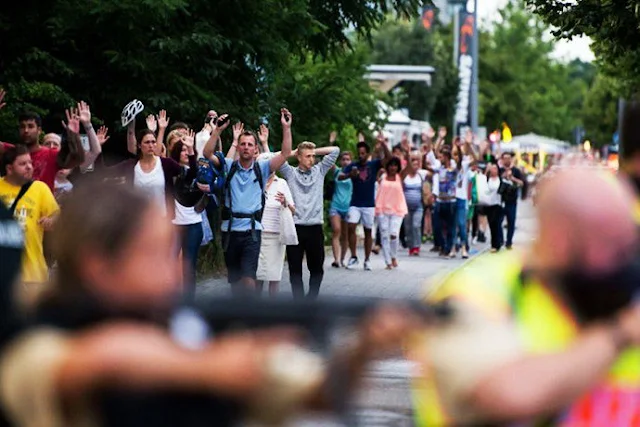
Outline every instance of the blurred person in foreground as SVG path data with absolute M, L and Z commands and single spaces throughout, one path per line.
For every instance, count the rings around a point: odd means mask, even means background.
M 55 230 L 55 251 L 58 267 L 55 285 L 41 302 L 32 327 L 12 342 L 0 359 L 0 401 L 14 426 L 119 426 L 232 426 L 247 414 L 257 411 L 264 417 L 278 420 L 301 408 L 325 408 L 324 366 L 299 347 L 295 330 L 274 329 L 222 335 L 213 340 L 206 338 L 187 346 L 174 327 L 169 331 L 175 296 L 180 292 L 180 265 L 175 256 L 175 235 L 171 225 L 152 200 L 134 188 L 103 184 L 99 187 L 86 184 L 69 198 Z M 366 362 L 377 350 L 396 345 L 408 325 L 405 311 L 384 307 L 363 322 L 361 333 L 351 349 L 336 357 L 345 368 L 347 386 L 353 387 Z
M 538 201 L 538 237 L 529 249 L 477 259 L 451 277 L 428 298 L 434 301 L 449 300 L 455 308 L 456 319 L 446 326 L 431 329 L 413 349 L 412 357 L 422 364 L 422 370 L 414 385 L 417 426 L 475 425 L 491 422 L 521 422 L 525 425 L 584 426 L 631 426 L 640 423 L 640 309 L 632 303 L 640 286 L 640 275 L 636 253 L 638 232 L 633 219 L 633 196 L 629 186 L 605 171 L 592 168 L 576 167 L 559 170 L 541 185 Z

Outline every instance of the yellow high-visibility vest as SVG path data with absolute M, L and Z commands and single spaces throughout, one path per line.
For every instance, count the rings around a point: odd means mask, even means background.
M 429 296 L 429 300 L 436 301 L 451 297 L 461 298 L 472 302 L 490 313 L 514 318 L 522 341 L 528 353 L 541 354 L 561 351 L 569 347 L 579 333 L 579 329 L 571 313 L 540 283 L 533 281 L 523 284 L 521 280 L 522 260 L 517 253 L 511 252 L 497 255 L 483 256 L 467 265 L 464 270 L 453 276 L 437 290 Z M 557 426 L 570 427 L 619 427 L 640 426 L 640 348 L 634 348 L 624 352 L 612 367 L 607 377 L 599 386 L 587 393 L 558 416 Z M 430 374 L 428 360 L 419 360 L 422 366 L 421 375 L 414 380 L 412 393 L 416 425 L 422 427 L 455 425 L 455 414 L 448 414 L 441 403 L 436 382 Z M 420 349 L 413 352 L 420 357 Z

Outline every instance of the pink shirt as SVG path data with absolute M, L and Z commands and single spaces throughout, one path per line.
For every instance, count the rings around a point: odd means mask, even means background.
M 407 204 L 405 199 L 401 176 L 396 174 L 393 181 L 388 181 L 386 174 L 380 182 L 376 198 L 375 209 L 375 215 L 390 215 L 404 217 L 408 212 Z

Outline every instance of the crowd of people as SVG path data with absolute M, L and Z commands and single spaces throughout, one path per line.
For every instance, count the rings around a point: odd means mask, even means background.
M 93 130 L 90 107 L 84 101 L 66 112 L 63 135 L 44 134 L 40 116 L 28 112 L 19 117 L 19 141 L 0 144 L 3 176 L 0 180 L 0 280 L 5 280 L 5 266 L 23 250 L 17 300 L 10 293 L 13 277 L 1 282 L 0 423 L 22 426 L 151 425 L 233 425 L 250 413 L 272 423 L 286 421 L 295 411 L 340 410 L 344 403 L 331 400 L 337 374 L 342 388 L 352 392 L 370 359 L 402 348 L 417 367 L 412 390 L 416 426 L 437 426 L 521 422 L 569 426 L 630 426 L 640 421 L 640 311 L 635 304 L 639 280 L 637 194 L 640 150 L 627 165 L 630 181 L 570 156 L 561 166 L 549 168 L 536 185 L 538 231 L 534 242 L 512 252 L 519 199 L 528 195 L 527 180 L 511 153 L 501 152 L 470 134 L 448 140 L 446 128 L 424 133 L 416 146 L 406 136 L 392 148 L 381 131 L 370 145 L 361 134 L 354 153 L 339 150 L 334 132 L 324 147 L 305 140 L 293 148 L 294 115 L 284 107 L 280 112 L 281 151 L 270 151 L 268 126 L 262 125 L 257 134 L 211 110 L 201 130 L 170 121 L 165 110 L 146 118 L 146 128 L 136 133 L 135 113 L 125 114 L 128 151 L 134 156 L 87 178 L 109 137 L 106 129 Z M 364 316 L 355 337 L 326 363 L 305 347 L 294 329 L 273 329 L 212 334 L 199 312 L 176 304 L 175 294 L 194 300 L 199 247 L 215 237 L 217 213 L 230 289 L 239 296 L 253 295 L 266 283 L 272 296 L 278 292 L 286 256 L 294 299 L 318 297 L 324 273 L 326 200 L 332 232 L 333 268 L 359 269 L 358 225 L 364 230 L 363 271 L 371 270 L 371 256 L 380 250 L 388 271 L 399 267 L 399 250 L 420 257 L 422 244 L 433 240 L 433 252 L 444 258 L 469 257 L 472 244 L 490 239 L 491 252 L 456 271 L 428 296 L 426 305 L 449 307 L 448 315 L 426 325 L 407 304 L 389 302 Z M 223 152 L 222 135 L 231 126 L 232 144 Z M 302 274 L 305 258 L 310 277 L 306 292 Z
M 392 147 L 382 131 L 374 133 L 374 144 L 367 143 L 363 134 L 359 134 L 355 155 L 336 146 L 337 132 L 331 132 L 328 145 L 321 148 L 306 140 L 293 149 L 291 130 L 293 115 L 286 109 L 281 110 L 282 142 L 280 151 L 271 152 L 268 127 L 262 123 L 257 134 L 237 122 L 232 127 L 232 143 L 224 153 L 221 135 L 230 125 L 229 115 L 209 111 L 200 131 L 182 122 L 172 123 L 165 110 L 145 118 L 146 127 L 136 132 L 136 114 L 125 108 L 123 119 L 127 120 L 127 148 L 132 157 L 102 170 L 103 179 L 143 190 L 155 202 L 160 214 L 171 220 L 176 232 L 176 255 L 181 257 L 183 266 L 182 283 L 186 296 L 194 298 L 199 252 L 220 230 L 228 279 L 234 292 L 259 291 L 267 284 L 271 295 L 278 293 L 286 256 L 293 297 L 318 296 L 324 273 L 325 249 L 324 221 L 327 216 L 332 232 L 333 268 L 359 269 L 361 259 L 358 255 L 359 225 L 364 235 L 363 270 L 371 271 L 371 256 L 381 251 L 387 270 L 398 268 L 398 250 L 406 250 L 409 256 L 420 256 L 423 243 L 433 241 L 432 251 L 446 258 L 469 257 L 471 243 L 484 243 L 490 231 L 492 252 L 512 248 L 518 200 L 526 191 L 524 173 L 515 165 L 511 153 L 505 152 L 496 157 L 490 143 L 478 140 L 469 132 L 448 142 L 446 127 L 423 133 L 419 144 L 411 144 L 405 132 L 400 143 Z M 19 117 L 19 140 L 16 144 L 0 143 L 4 176 L 0 181 L 0 199 L 9 206 L 24 227 L 28 242 L 22 277 L 24 297 L 31 300 L 48 280 L 56 265 L 49 236 L 61 206 L 83 176 L 91 171 L 110 135 L 104 125 L 96 132 L 92 126 L 90 105 L 83 102 L 66 112 L 63 135 L 43 132 L 41 118 L 32 112 Z M 303 260 L 310 274 L 307 292 L 303 283 Z M 87 142 L 83 147 L 80 126 L 86 131 Z M 326 213 L 324 201 L 329 199 L 329 209 Z M 506 239 L 502 229 L 506 218 Z

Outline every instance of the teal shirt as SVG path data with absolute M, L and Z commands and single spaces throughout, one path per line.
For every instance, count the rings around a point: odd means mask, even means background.
M 334 176 L 335 185 L 334 192 L 331 204 L 331 209 L 341 212 L 347 212 L 350 207 L 353 189 L 353 184 L 351 179 L 341 180 L 343 181 L 337 180 L 338 176 L 342 171 L 342 169 L 336 168 Z

